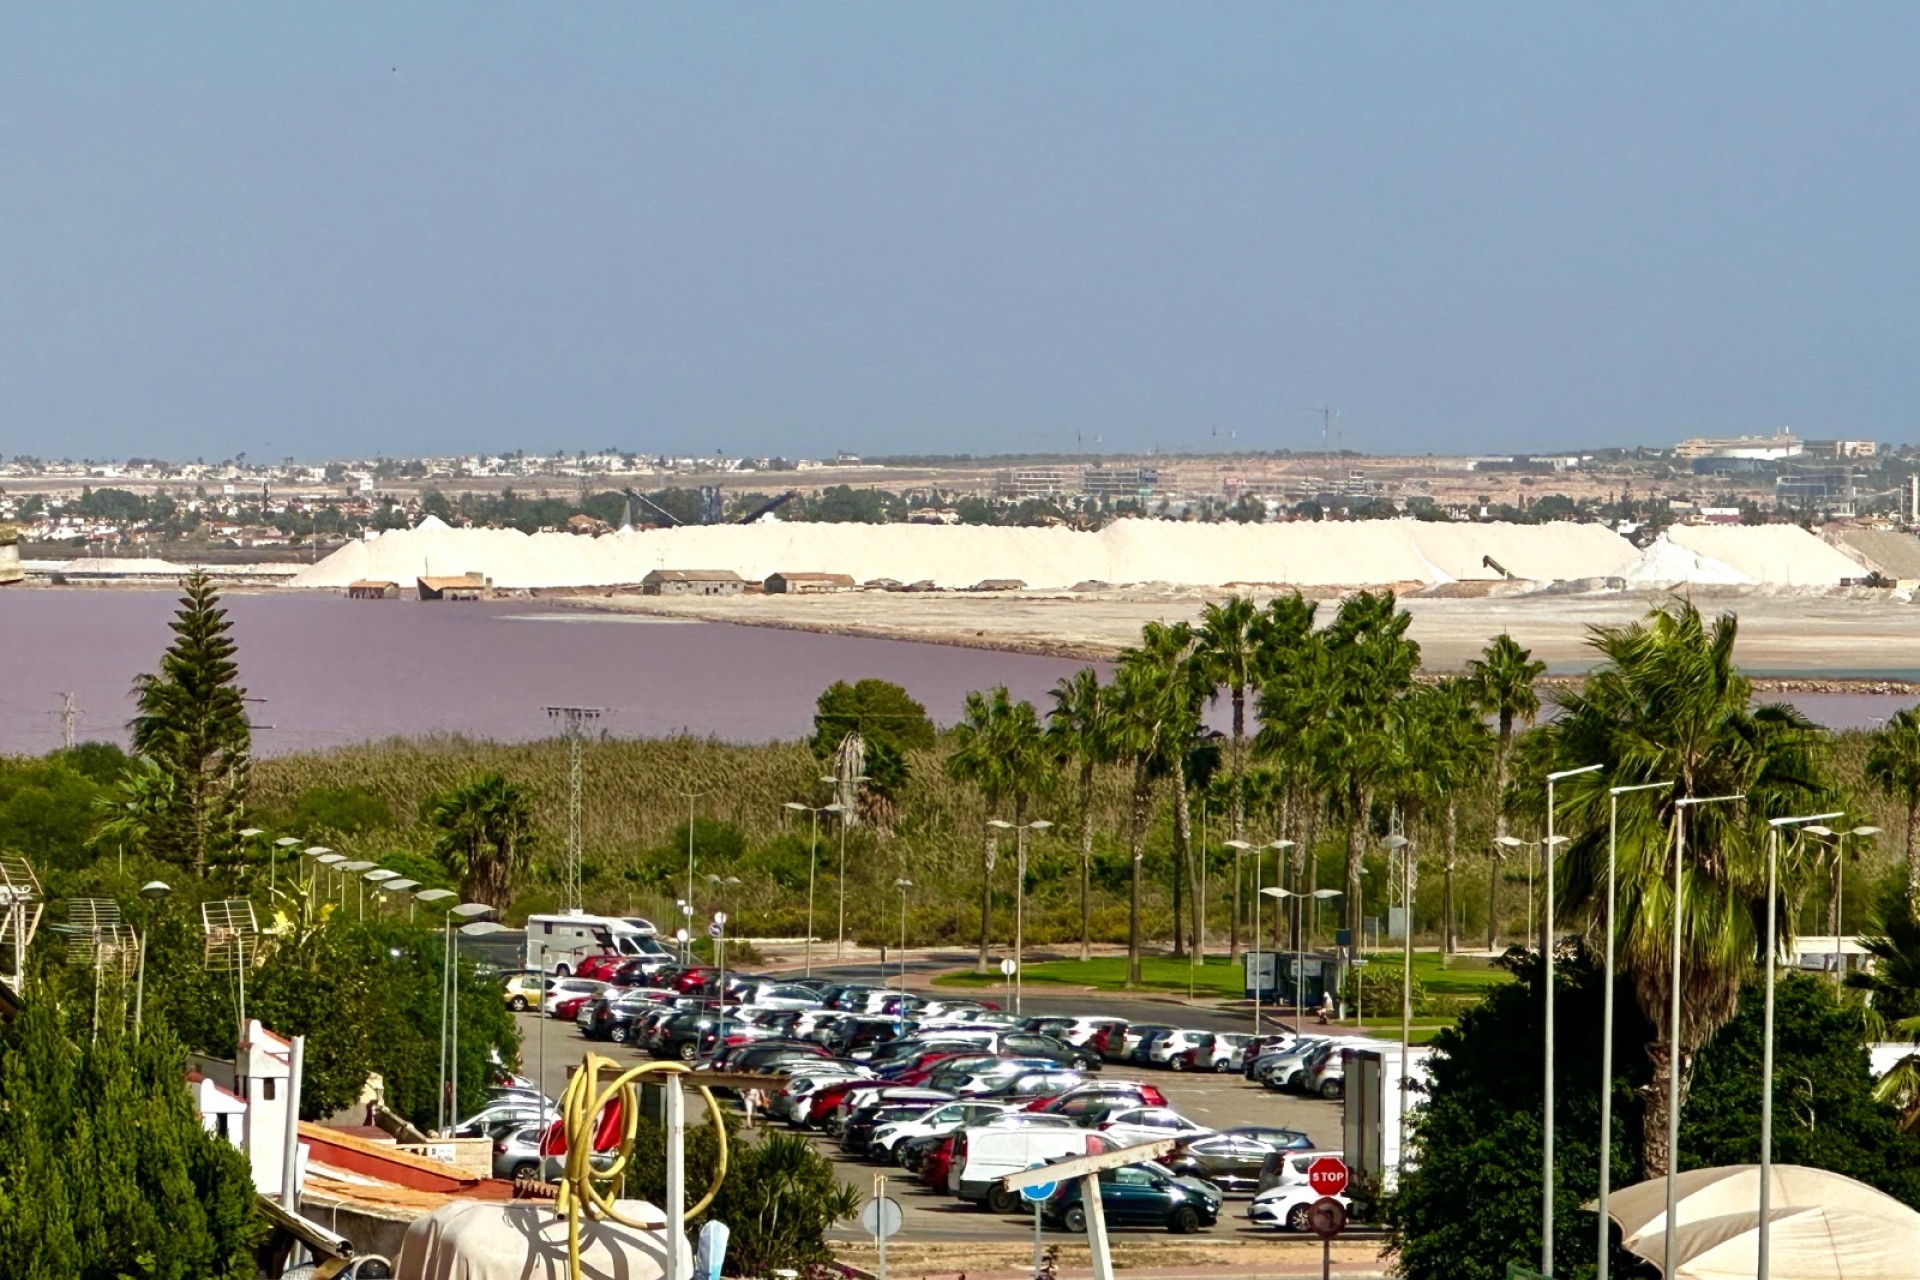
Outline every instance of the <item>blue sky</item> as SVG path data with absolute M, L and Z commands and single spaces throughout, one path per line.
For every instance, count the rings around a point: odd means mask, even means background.
M 6 6 L 0 19 L 0 453 L 268 457 L 596 447 L 765 453 L 1318 448 L 1320 403 L 1339 407 L 1347 445 L 1372 452 L 1548 449 L 1792 426 L 1803 434 L 1915 439 L 1917 134 L 1920 7 L 1910 4 L 1463 5 L 846 4 Z

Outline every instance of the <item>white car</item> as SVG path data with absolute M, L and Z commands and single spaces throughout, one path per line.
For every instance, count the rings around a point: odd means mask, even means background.
M 870 1141 L 870 1153 L 877 1157 L 894 1158 L 901 1143 L 914 1138 L 953 1131 L 960 1128 L 987 1123 L 1011 1110 L 1009 1105 L 983 1101 L 965 1101 L 952 1103 L 924 1112 L 911 1118 L 883 1124 L 875 1130 Z
M 1249 1206 L 1247 1216 L 1254 1225 L 1303 1233 L 1308 1230 L 1307 1215 L 1311 1206 L 1323 1197 L 1306 1183 L 1284 1183 L 1257 1194 Z M 1350 1211 L 1351 1201 L 1343 1194 L 1332 1198 Z
M 786 1010 L 810 1010 L 820 1008 L 819 994 L 809 988 L 786 983 L 762 982 L 754 985 L 743 993 L 743 1003 L 760 1008 Z
M 1215 1132 L 1211 1127 L 1197 1124 L 1168 1107 L 1142 1107 L 1116 1111 L 1109 1114 L 1094 1127 L 1120 1149 L 1166 1139 L 1185 1141 Z
M 596 997 L 606 988 L 606 984 L 597 980 L 563 977 L 554 980 L 549 986 L 542 1004 L 543 1012 L 548 1016 L 556 1016 L 557 1005 L 578 996 Z
M 1151 1064 L 1178 1070 L 1187 1069 L 1190 1064 L 1184 1059 L 1189 1050 L 1209 1051 L 1214 1036 L 1214 1032 L 1195 1030 L 1176 1030 L 1155 1040 L 1149 1048 L 1148 1059 Z

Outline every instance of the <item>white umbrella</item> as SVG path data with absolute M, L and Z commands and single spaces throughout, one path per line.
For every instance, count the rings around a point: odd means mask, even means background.
M 1843 1175 L 1796 1165 L 1773 1165 L 1771 1183 L 1770 1271 L 1772 1280 L 1900 1280 L 1915 1275 L 1914 1259 L 1920 1256 L 1920 1215 L 1885 1193 Z M 1677 1226 L 1674 1243 L 1675 1272 L 1669 1280 L 1720 1280 L 1757 1274 L 1759 1166 L 1741 1165 L 1689 1171 L 1677 1176 Z M 1665 1256 L 1665 1180 L 1654 1180 L 1623 1189 L 1610 1197 L 1609 1216 L 1621 1227 L 1623 1247 L 1660 1266 Z

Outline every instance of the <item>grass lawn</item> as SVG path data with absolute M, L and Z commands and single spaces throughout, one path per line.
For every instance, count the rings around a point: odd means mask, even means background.
M 1185 994 L 1190 989 L 1198 996 L 1239 998 L 1243 994 L 1242 966 L 1229 963 L 1224 956 L 1213 956 L 1201 967 L 1183 960 L 1150 955 L 1142 960 L 1142 982 L 1134 989 Z M 1445 968 L 1433 952 L 1415 952 L 1413 973 L 1431 996 L 1476 996 L 1488 986 L 1513 980 L 1510 975 L 1479 958 L 1456 957 Z M 1127 990 L 1125 957 L 1101 957 L 1086 961 L 1068 960 L 1031 964 L 1025 971 L 1024 982 L 1029 985 L 1060 985 L 1112 991 Z M 935 980 L 935 985 L 980 988 L 1003 987 L 1006 979 L 997 972 L 943 975 Z M 1401 956 L 1382 952 L 1368 956 L 1373 973 L 1399 973 Z

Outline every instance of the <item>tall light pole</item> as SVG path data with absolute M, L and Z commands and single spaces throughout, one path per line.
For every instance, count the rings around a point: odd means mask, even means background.
M 275 840 L 270 851 L 270 894 L 277 893 L 277 851 L 291 851 L 303 843 L 298 837 L 286 836 Z
M 1039 819 L 1017 825 L 998 818 L 989 820 L 989 825 L 1002 830 L 1013 830 L 1016 835 L 1016 933 L 1014 951 L 1015 970 L 1014 975 L 1014 1013 L 1020 1013 L 1023 993 L 1023 918 L 1025 861 L 1025 835 L 1029 830 L 1044 831 L 1053 825 L 1050 821 Z
M 1609 827 L 1606 896 L 1606 933 L 1604 954 L 1603 1023 L 1602 1029 L 1599 1163 L 1597 1280 L 1607 1280 L 1610 1257 L 1610 1223 L 1608 1212 L 1611 1172 L 1611 1097 L 1613 1050 L 1615 951 L 1617 816 L 1619 795 L 1645 790 L 1671 789 L 1673 782 L 1656 782 L 1609 788 Z
M 1304 958 L 1305 940 L 1302 922 L 1305 902 L 1320 901 L 1342 896 L 1344 891 L 1328 888 L 1318 889 L 1308 893 L 1290 890 L 1282 886 L 1270 886 L 1256 891 L 1256 913 L 1259 908 L 1258 897 L 1273 897 L 1277 902 L 1291 899 L 1295 902 L 1294 911 L 1295 928 L 1294 1009 L 1293 1029 L 1296 1036 L 1300 1036 L 1305 997 L 1304 978 Z
M 1235 873 L 1236 886 L 1239 881 L 1239 854 L 1254 851 L 1254 913 L 1252 945 L 1253 963 L 1255 969 L 1254 990 L 1253 1031 L 1256 1036 L 1261 1033 L 1261 979 L 1262 959 L 1266 954 L 1263 949 L 1262 928 L 1262 878 L 1265 850 L 1281 851 L 1294 847 L 1295 842 L 1279 838 L 1262 846 L 1255 846 L 1244 840 L 1230 839 L 1222 843 L 1236 852 Z M 1299 1032 L 1300 975 L 1296 973 L 1296 1000 L 1295 1035 Z
M 1759 1226 L 1756 1280 L 1768 1280 L 1770 1264 L 1770 1181 L 1772 1161 L 1772 1135 L 1775 989 L 1775 972 L 1778 960 L 1777 921 L 1777 859 L 1782 827 L 1824 822 L 1844 815 L 1837 811 L 1814 815 L 1776 818 L 1769 821 L 1767 864 L 1767 922 L 1764 958 L 1764 995 L 1759 1198 Z
M 1510 835 L 1494 836 L 1494 844 L 1508 850 L 1529 849 L 1528 876 L 1528 922 L 1526 934 L 1530 946 L 1534 933 L 1534 907 L 1532 881 L 1533 873 L 1533 850 L 1538 842 L 1529 841 Z M 1490 936 L 1496 925 L 1494 918 L 1495 893 L 1498 877 L 1497 866 L 1490 880 L 1489 912 L 1490 916 Z
M 1679 1080 L 1681 1068 L 1682 965 L 1683 891 L 1682 874 L 1685 860 L 1686 816 L 1691 807 L 1704 804 L 1742 802 L 1746 799 L 1744 793 L 1709 797 L 1682 797 L 1675 801 L 1675 844 L 1671 910 L 1672 918 L 1672 948 L 1671 952 L 1667 1158 L 1662 1275 L 1673 1275 L 1675 1231 L 1677 1214 L 1677 1152 L 1679 1125 Z
M 1542 947 L 1544 966 L 1544 1044 L 1542 1246 L 1541 1274 L 1553 1275 L 1555 1120 L 1555 1000 L 1554 977 L 1555 896 L 1555 860 L 1558 845 L 1567 839 L 1555 834 L 1555 785 L 1563 779 L 1601 771 L 1603 764 L 1595 764 L 1551 772 L 1547 776 L 1547 833 L 1544 842 L 1545 882 Z
M 785 802 L 785 807 L 790 810 L 810 813 L 812 821 L 812 832 L 810 841 L 806 936 L 804 943 L 805 949 L 805 976 L 811 976 L 813 943 L 815 894 L 818 842 L 818 826 L 819 814 L 823 812 L 840 813 L 843 807 L 836 801 L 823 806 L 811 806 L 795 801 Z
M 144 973 L 146 960 L 148 936 L 152 927 L 150 922 L 140 931 L 136 979 L 136 992 L 134 1022 L 134 1033 L 136 1042 L 140 1039 L 143 1015 L 144 991 Z M 158 879 L 144 884 L 139 891 L 141 897 L 156 904 L 171 893 L 171 887 Z
M 1403 938 L 1402 1047 L 1399 1096 L 1400 1170 L 1404 1175 L 1409 1144 L 1406 1137 L 1406 1125 L 1410 1090 L 1412 936 L 1413 932 L 1412 868 L 1415 860 L 1415 844 L 1409 839 L 1397 833 L 1386 837 L 1384 843 L 1388 850 L 1398 850 L 1402 868 Z
M 676 793 L 686 797 L 688 801 L 687 874 L 687 885 L 685 901 L 690 907 L 695 900 L 695 804 L 697 800 L 713 793 L 688 790 Z
M 1845 839 L 1850 836 L 1857 838 L 1875 836 L 1882 830 L 1877 826 L 1863 825 L 1844 831 L 1836 831 L 1824 825 L 1812 825 L 1805 828 L 1808 832 L 1826 838 L 1832 838 L 1836 840 L 1835 859 L 1836 880 L 1832 914 L 1833 922 L 1835 955 L 1833 973 L 1834 986 L 1839 987 L 1844 982 L 1845 954 L 1842 941 L 1844 934 L 1844 873 Z
M 603 708 L 574 706 L 547 706 L 545 710 L 551 720 L 560 721 L 568 748 L 569 778 L 568 837 L 564 869 L 566 908 L 574 912 L 581 908 L 581 876 L 583 852 L 583 779 L 582 746 L 584 722 L 600 718 Z
M 904 1000 L 906 992 L 907 899 L 909 890 L 914 887 L 911 879 L 899 878 L 894 881 L 894 887 L 899 890 L 901 897 L 901 909 L 900 913 L 901 929 L 900 960 L 899 965 L 901 994 Z
M 820 781 L 838 788 L 846 788 L 849 799 L 839 802 L 840 820 L 839 864 L 837 878 L 838 916 L 836 935 L 836 962 L 844 961 L 846 889 L 845 869 L 846 865 L 847 833 L 852 813 L 851 802 L 851 789 L 871 779 L 866 774 L 843 779 L 835 776 L 823 776 Z

